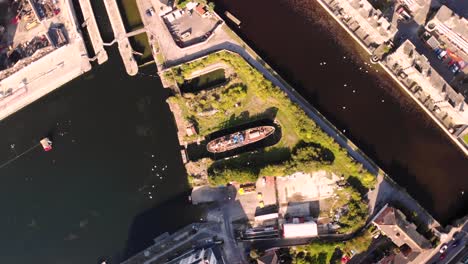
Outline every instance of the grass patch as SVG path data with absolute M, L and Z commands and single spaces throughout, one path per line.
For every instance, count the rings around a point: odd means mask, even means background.
M 159 64 L 163 64 L 165 61 L 164 57 L 160 51 L 156 56 L 156 59 Z
M 189 80 L 187 80 L 179 87 L 181 88 L 183 92 L 197 92 L 207 88 L 221 84 L 225 82 L 226 81 L 225 77 L 225 73 L 224 69 L 217 69 L 194 78 Z
M 465 135 L 464 135 L 463 139 L 466 145 L 467 143 L 468 145 L 468 134 L 467 134 Z
M 296 264 L 315 263 L 341 263 L 340 258 L 344 255 L 353 256 L 351 255 L 362 253 L 368 249 L 372 241 L 372 234 L 368 228 L 349 241 L 341 242 L 326 242 L 314 241 L 308 245 L 295 247 L 290 250 L 290 254 L 292 258 L 292 263 Z

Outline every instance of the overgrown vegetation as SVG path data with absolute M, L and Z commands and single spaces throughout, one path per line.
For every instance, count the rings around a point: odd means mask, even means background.
M 203 4 L 207 6 L 209 10 L 214 10 L 215 6 L 215 4 L 213 1 L 203 0 L 178 0 L 176 6 L 181 9 L 185 8 L 188 3 L 190 2 L 194 2 Z
M 330 171 L 347 178 L 352 176 L 358 179 L 364 187 L 370 188 L 374 185 L 375 177 L 369 173 L 358 163 L 348 156 L 347 151 L 343 149 L 314 123 L 297 104 L 293 103 L 281 89 L 275 86 L 259 72 L 251 66 L 240 56 L 226 51 L 222 51 L 172 69 L 172 73 L 168 71 L 164 75 L 180 83 L 190 78 L 193 72 L 214 64 L 221 63 L 231 68 L 234 73 L 226 85 L 209 91 L 205 91 L 195 94 L 178 95 L 170 98 L 169 102 L 178 104 L 186 118 L 194 121 L 198 127 L 199 135 L 206 136 L 215 131 L 225 128 L 264 118 L 275 119 L 281 127 L 282 133 L 282 138 L 275 146 L 267 148 L 257 153 L 247 153 L 240 155 L 235 159 L 225 160 L 215 162 L 210 170 L 210 179 L 213 184 L 222 184 L 232 180 L 242 182 L 255 180 L 258 176 L 281 176 L 296 171 L 310 172 L 319 169 Z
M 368 208 L 367 203 L 363 202 L 363 197 L 354 187 L 348 186 L 342 190 L 338 190 L 336 193 L 338 197 L 337 201 L 333 208 L 340 210 L 341 216 L 338 220 L 338 222 L 341 227 L 338 231 L 341 233 L 346 233 L 353 232 L 357 230 L 363 226 L 366 220 L 368 213 Z
M 350 256 L 354 254 L 358 254 L 367 250 L 372 241 L 372 235 L 369 229 L 367 229 L 349 241 L 341 242 L 329 242 L 315 241 L 308 245 L 296 247 L 290 250 L 290 254 L 292 258 L 292 264 L 318 263 L 317 264 L 341 263 L 340 258 L 344 255 Z

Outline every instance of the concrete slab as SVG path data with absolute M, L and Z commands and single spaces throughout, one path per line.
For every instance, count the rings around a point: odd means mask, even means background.
M 201 186 L 199 187 L 195 187 L 192 191 L 191 197 L 192 201 L 193 204 L 206 203 L 222 201 L 225 199 L 227 192 L 226 193 L 226 188 L 220 187 Z
M 135 60 L 133 55 L 133 51 L 129 41 L 128 37 L 126 37 L 126 32 L 122 18 L 117 4 L 116 0 L 104 0 L 104 2 L 114 34 L 115 39 L 118 43 L 119 51 L 121 55 L 124 65 L 128 74 L 132 76 L 136 75 L 138 72 L 138 66 Z
M 340 178 L 334 174 L 330 174 L 324 171 L 319 171 L 312 174 L 297 173 L 283 177 L 278 177 L 276 182 L 278 191 L 279 203 L 281 205 L 291 202 L 299 202 L 317 200 L 326 198 L 332 196 L 334 192 L 336 184 L 335 184 Z

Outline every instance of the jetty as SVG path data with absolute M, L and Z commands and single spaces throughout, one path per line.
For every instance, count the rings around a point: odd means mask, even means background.
M 227 18 L 228 18 L 239 27 L 240 27 L 241 21 L 232 14 L 230 12 L 226 11 L 225 10 L 225 14 Z
M 125 67 L 128 74 L 132 76 L 136 75 L 138 72 L 138 67 L 137 63 L 134 58 L 134 54 L 128 38 L 122 18 L 117 4 L 116 0 L 104 0 L 104 2 L 114 34 L 115 40 L 111 44 L 117 42 L 120 53 Z
M 91 42 L 93 48 L 98 62 L 98 64 L 102 64 L 108 60 L 108 55 L 104 48 L 103 42 L 92 7 L 90 0 L 78 0 L 84 17 L 84 22 L 82 26 L 87 28 Z

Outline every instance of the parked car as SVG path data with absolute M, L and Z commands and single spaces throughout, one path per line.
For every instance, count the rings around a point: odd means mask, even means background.
M 455 74 L 459 72 L 460 70 L 460 68 L 457 63 L 454 64 L 449 67 L 449 68 L 452 72 L 453 73 Z
M 440 60 L 442 60 L 446 58 L 447 53 L 448 52 L 444 50 L 442 51 L 437 55 Z
M 445 253 L 448 248 L 447 244 L 445 244 L 440 248 L 439 253 L 443 254 L 444 253 Z
M 464 264 L 468 264 L 468 256 L 466 256 L 463 260 L 462 258 L 462 263 Z

